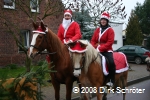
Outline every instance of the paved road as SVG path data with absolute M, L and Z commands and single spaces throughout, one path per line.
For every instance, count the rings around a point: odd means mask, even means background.
M 146 76 L 149 75 L 149 72 L 146 71 L 146 64 L 144 64 L 138 65 L 133 63 L 129 63 L 129 65 L 130 65 L 132 70 L 129 71 L 128 76 L 128 81 L 130 81 L 138 79 Z M 42 91 L 45 96 L 44 100 L 55 100 L 54 94 L 55 96 L 54 92 L 54 88 L 51 86 L 45 86 L 47 87 L 43 87 L 42 90 Z M 60 100 L 66 100 L 65 97 L 66 93 L 66 89 L 65 85 L 62 84 L 60 87 Z M 80 96 L 80 94 L 78 94 L 72 93 L 72 98 Z M 73 87 L 77 87 L 77 85 L 75 81 Z M 119 98 L 118 100 L 120 100 Z
M 126 100 L 150 100 L 150 80 L 146 80 L 148 81 L 141 82 L 137 84 L 135 84 L 131 86 L 128 87 L 128 89 L 133 89 L 135 87 L 139 89 L 145 89 L 144 92 L 145 93 L 127 93 L 126 96 Z M 124 100 L 122 99 L 123 95 L 121 94 L 114 93 L 116 94 L 108 94 L 108 99 L 106 100 Z M 94 100 L 98 100 L 95 98 L 91 99 Z M 142 92 L 141 90 L 140 92 Z

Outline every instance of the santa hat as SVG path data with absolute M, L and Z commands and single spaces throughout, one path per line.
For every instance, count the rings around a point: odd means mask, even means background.
M 87 50 L 85 46 L 85 48 L 81 47 L 81 44 L 78 40 L 75 45 L 73 47 L 69 47 L 69 51 L 73 52 L 82 53 L 86 51 Z
M 72 18 L 72 11 L 69 9 L 68 9 L 64 11 L 64 16 L 67 14 L 71 16 Z
M 104 11 L 101 15 L 101 19 L 100 17 L 101 20 L 103 18 L 108 20 L 108 22 L 110 18 L 110 14 L 109 13 L 105 11 L 105 13 Z
M 31 31 L 34 32 L 43 34 L 47 34 L 45 32 L 41 27 L 40 25 L 37 29 L 38 30 Z

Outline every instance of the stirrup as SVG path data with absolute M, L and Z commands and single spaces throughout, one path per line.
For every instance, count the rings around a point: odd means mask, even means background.
M 105 84 L 108 85 L 106 86 L 113 87 L 113 82 L 112 84 L 111 80 L 107 83 Z
M 112 87 L 113 87 L 113 83 L 111 82 L 109 82 L 105 85 Z

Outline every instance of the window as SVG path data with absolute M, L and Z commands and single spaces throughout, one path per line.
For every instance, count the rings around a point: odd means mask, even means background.
M 21 30 L 20 35 L 21 33 L 20 40 L 25 47 L 26 48 L 30 47 L 29 46 L 29 35 L 30 31 L 28 30 Z M 19 50 L 19 51 L 23 51 L 20 47 Z
M 121 51 L 126 51 L 128 47 L 121 47 L 118 51 L 123 52 Z
M 4 8 L 15 9 L 15 0 L 4 0 Z
M 114 40 L 114 44 L 117 44 L 117 40 Z
M 128 51 L 133 52 L 135 52 L 135 47 L 129 47 Z
M 38 0 L 30 0 L 30 4 L 31 12 L 39 12 L 39 4 Z

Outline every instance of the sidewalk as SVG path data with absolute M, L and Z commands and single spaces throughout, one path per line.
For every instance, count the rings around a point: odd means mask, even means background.
M 131 84 L 133 84 L 133 79 L 134 81 L 135 83 L 136 81 L 134 80 L 136 80 L 140 81 L 138 79 L 145 77 L 149 75 L 149 72 L 146 71 L 146 64 L 138 65 L 131 63 L 128 64 L 130 65 L 132 70 L 130 72 L 129 70 L 128 77 L 128 82 Z M 54 93 L 54 91 L 53 86 L 49 86 L 47 87 L 43 87 L 42 90 L 43 94 L 46 96 L 44 100 L 55 100 Z M 60 88 L 60 100 L 65 100 L 66 90 L 65 85 L 62 84 Z M 79 96 L 79 94 L 72 93 L 72 98 Z M 75 81 L 73 87 L 77 87 L 77 85 Z

